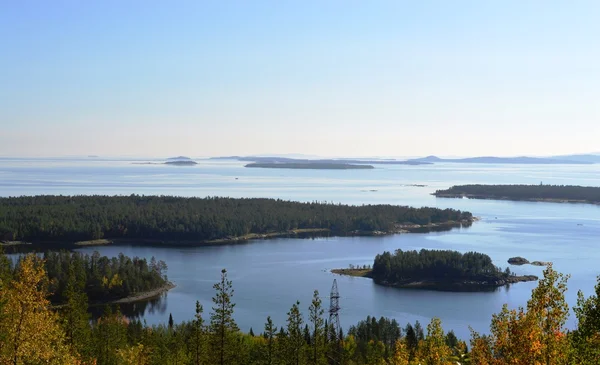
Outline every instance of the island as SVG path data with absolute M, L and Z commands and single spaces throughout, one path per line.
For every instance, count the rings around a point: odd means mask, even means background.
M 190 160 L 174 160 L 165 162 L 163 163 L 169 165 L 182 166 L 192 166 L 197 165 L 197 162 Z
M 384 159 L 358 159 L 346 158 L 324 159 L 313 159 L 270 156 L 226 156 L 224 157 L 211 157 L 212 160 L 232 160 L 255 163 L 267 163 L 271 164 L 275 163 L 302 164 L 342 164 L 373 165 L 377 164 L 384 165 L 428 165 L 432 163 L 426 161 L 406 160 Z
M 508 259 L 508 263 L 512 265 L 523 265 L 530 264 L 536 266 L 546 266 L 552 263 L 549 262 L 539 261 L 528 262 L 530 261 L 522 257 L 512 257 Z
M 170 157 L 166 159 L 169 160 L 171 161 L 174 160 L 191 160 L 191 158 L 186 156 L 178 156 L 174 157 Z
M 312 202 L 308 203 L 258 198 L 191 198 L 168 196 L 141 196 L 137 195 L 119 196 L 64 196 L 43 195 L 39 196 L 0 197 L 0 238 L 5 241 L 24 241 L 43 246 L 74 247 L 97 244 L 109 245 L 121 243 L 198 245 L 235 243 L 249 240 L 276 237 L 313 235 L 326 236 L 360 236 L 444 230 L 471 225 L 475 220 L 470 212 L 451 209 L 424 208 L 390 205 L 363 205 L 359 206 Z
M 268 162 L 266 163 L 254 163 L 246 164 L 245 167 L 250 168 L 265 168 L 288 169 L 316 169 L 337 170 L 360 169 L 371 169 L 375 168 L 371 165 L 364 165 L 344 163 L 328 163 L 310 162 L 306 163 L 288 162 Z
M 433 195 L 443 198 L 462 198 L 481 199 L 504 200 L 544 202 L 571 203 L 577 203 L 600 204 L 600 187 L 591 187 L 567 185 L 548 185 L 540 184 L 538 185 L 464 185 L 454 186 L 448 189 L 442 190 L 437 190 Z
M 398 250 L 393 253 L 387 252 L 376 256 L 372 269 L 363 267 L 362 268 L 334 269 L 333 273 L 338 274 L 372 278 L 375 284 L 397 288 L 424 289 L 442 291 L 471 292 L 476 291 L 493 291 L 499 287 L 519 282 L 535 281 L 539 278 L 533 275 L 517 276 L 508 269 L 502 270 L 494 265 L 490 257 L 482 253 L 472 252 L 463 253 L 447 250 L 429 250 L 423 249 L 419 251 L 406 251 Z
M 504 157 L 486 156 L 478 157 L 456 158 L 442 158 L 435 156 L 427 156 L 427 157 L 408 160 L 414 162 L 441 163 L 468 163 L 491 164 L 542 164 L 546 165 L 551 164 L 594 164 L 593 160 L 589 159 L 583 159 L 579 160 L 572 158 L 559 159 L 560 157 L 556 158 L 534 157 L 520 156 L 522 157 Z

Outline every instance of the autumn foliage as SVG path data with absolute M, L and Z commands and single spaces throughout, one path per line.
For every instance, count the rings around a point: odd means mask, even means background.
M 395 320 L 368 318 L 349 329 L 348 334 L 340 338 L 329 333 L 328 326 L 324 320 L 319 295 L 315 291 L 306 322 L 297 301 L 289 311 L 287 325 L 278 329 L 269 317 L 262 335 L 241 333 L 233 320 L 234 305 L 232 284 L 223 269 L 221 282 L 215 285 L 216 293 L 208 326 L 202 317 L 203 307 L 197 302 L 194 320 L 171 325 L 147 326 L 135 319 L 127 320 L 118 310 L 114 311 L 107 307 L 103 316 L 94 322 L 89 320 L 85 295 L 69 268 L 66 306 L 58 312 L 50 307 L 47 276 L 42 259 L 34 255 L 23 256 L 16 268 L 0 253 L 0 364 L 107 364 L 111 365 L 134 364 L 268 364 L 419 365 L 533 365 L 600 364 L 600 278 L 594 295 L 587 298 L 579 292 L 577 305 L 574 310 L 579 325 L 570 331 L 565 326 L 569 311 L 565 298 L 568 277 L 556 272 L 550 265 L 546 268 L 526 307 L 511 309 L 506 306 L 492 317 L 489 334 L 472 333 L 469 353 L 466 343 L 457 339 L 453 332 L 445 332 L 439 319 L 433 318 L 424 331 L 419 322 L 402 329 Z

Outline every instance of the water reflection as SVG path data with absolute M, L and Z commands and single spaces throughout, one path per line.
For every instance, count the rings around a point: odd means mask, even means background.
M 167 307 L 167 302 L 166 298 L 168 294 L 164 293 L 158 297 L 147 300 L 132 303 L 112 304 L 110 306 L 113 312 L 119 307 L 120 312 L 129 319 L 136 319 L 142 321 L 145 315 L 159 316 L 166 315 Z M 95 320 L 102 316 L 106 305 L 98 305 L 88 308 L 93 320 Z

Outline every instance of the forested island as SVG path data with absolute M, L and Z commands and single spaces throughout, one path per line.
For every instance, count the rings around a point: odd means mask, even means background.
M 422 208 L 388 205 L 367 205 L 357 206 L 314 202 L 305 203 L 271 199 L 255 198 L 244 199 L 215 197 L 203 198 L 189 198 L 166 196 L 60 196 L 44 195 L 0 198 L 0 241 L 24 241 L 38 243 L 72 243 L 90 240 L 128 240 L 140 243 L 224 243 L 257 238 L 316 232 L 326 235 L 374 235 L 407 232 L 419 232 L 442 229 L 471 224 L 474 218 L 471 213 L 452 209 Z
M 423 249 L 419 251 L 406 251 L 398 250 L 394 253 L 386 252 L 376 256 L 372 268 L 360 268 L 338 269 L 332 270 L 333 273 L 345 275 L 368 277 L 373 279 L 375 283 L 386 286 L 404 288 L 425 289 L 443 291 L 489 291 L 501 286 L 518 282 L 539 280 L 536 276 L 517 276 L 508 269 L 502 270 L 493 264 L 491 258 L 487 255 L 475 252 L 462 253 L 448 250 L 427 250 Z
M 450 198 L 462 198 L 504 200 L 527 201 L 559 202 L 600 204 L 600 187 L 592 187 L 565 185 L 546 185 L 540 184 L 538 185 L 464 185 L 454 186 L 445 190 L 438 190 L 432 194 L 437 197 Z
M 245 167 L 250 168 L 264 168 L 287 169 L 314 169 L 337 170 L 360 169 L 371 169 L 375 168 L 371 165 L 367 165 L 344 163 L 332 163 L 310 162 L 264 162 L 262 163 L 250 163 L 245 165 Z

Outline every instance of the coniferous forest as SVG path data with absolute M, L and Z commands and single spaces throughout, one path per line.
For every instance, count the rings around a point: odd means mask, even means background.
M 139 293 L 143 293 L 165 286 L 167 282 L 167 266 L 165 262 L 154 258 L 148 263 L 146 259 L 141 259 L 137 257 L 131 258 L 122 254 L 117 257 L 110 258 L 95 252 L 91 255 L 85 255 L 63 251 L 57 252 L 49 251 L 44 253 L 43 258 L 44 266 L 49 280 L 48 287 L 51 302 L 55 304 L 64 304 L 68 298 L 69 285 L 73 284 L 83 289 L 91 303 L 106 302 L 123 298 Z M 69 282 L 74 278 L 74 283 Z
M 325 203 L 303 203 L 271 199 L 197 198 L 186 198 L 167 196 L 31 196 L 0 198 L 0 240 L 15 241 L 36 241 L 71 242 L 100 239 L 137 239 L 200 242 L 276 232 L 285 232 L 296 229 L 327 229 L 333 234 L 345 235 L 355 231 L 371 232 L 375 231 L 390 232 L 396 231 L 399 224 L 423 225 L 465 222 L 472 220 L 471 213 L 451 209 L 421 208 L 387 205 L 369 205 L 355 206 Z
M 569 311 L 565 298 L 567 278 L 548 266 L 525 308 L 511 309 L 505 307 L 492 318 L 488 336 L 473 332 L 469 343 L 459 340 L 452 331 L 445 331 L 440 320 L 434 317 L 425 328 L 418 322 L 402 326 L 394 319 L 370 317 L 337 333 L 327 321 L 325 304 L 316 290 L 310 303 L 291 303 L 286 323 L 274 324 L 270 317 L 265 318 L 264 328 L 250 329 L 247 333 L 241 332 L 235 321 L 235 290 L 226 270 L 222 270 L 220 280 L 213 286 L 215 293 L 211 303 L 196 303 L 196 314 L 191 321 L 178 322 L 170 315 L 167 324 L 149 327 L 138 320 L 129 320 L 108 305 L 101 317 L 92 322 L 87 311 L 87 297 L 75 267 L 80 256 L 63 254 L 60 260 L 65 266 L 66 277 L 65 305 L 57 311 L 50 306 L 50 281 L 44 259 L 32 254 L 24 256 L 15 266 L 6 256 L 0 254 L 0 364 L 107 364 L 111 365 L 140 364 L 282 364 L 299 365 L 312 364 L 377 365 L 524 364 L 576 364 L 587 365 L 598 364 L 600 357 L 600 280 L 594 295 L 586 297 L 580 292 L 577 306 L 573 309 L 577 319 L 577 327 L 567 331 L 565 324 Z
M 487 199 L 521 200 L 542 201 L 546 200 L 551 201 L 566 201 L 592 203 L 600 203 L 600 187 L 593 187 L 566 185 L 546 185 L 542 184 L 536 185 L 477 185 L 465 185 L 453 186 L 448 189 L 435 191 L 434 195 L 440 197 L 461 197 L 466 196 L 470 198 Z
M 393 253 L 387 252 L 376 256 L 373 266 L 372 276 L 375 281 L 392 283 L 410 280 L 421 280 L 425 279 L 440 280 L 482 280 L 506 277 L 510 272 L 503 271 L 492 263 L 491 259 L 488 255 L 476 252 L 461 253 L 456 251 L 446 250 L 427 250 L 423 249 L 419 251 L 407 251 L 397 250 Z

